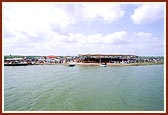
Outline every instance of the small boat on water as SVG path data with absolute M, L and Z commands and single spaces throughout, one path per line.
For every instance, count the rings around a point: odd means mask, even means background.
M 27 63 L 12 63 L 10 64 L 9 62 L 8 64 L 4 64 L 4 66 L 26 66 L 30 64 Z
M 107 67 L 107 64 L 106 63 L 102 63 L 101 65 L 100 63 L 100 67 Z
M 69 63 L 68 66 L 70 67 L 74 67 L 76 65 L 73 63 Z
M 26 62 L 21 62 L 23 63 L 4 63 L 4 66 L 26 66 L 30 64 Z

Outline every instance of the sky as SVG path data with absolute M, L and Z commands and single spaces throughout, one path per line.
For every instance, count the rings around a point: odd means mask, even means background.
M 4 55 L 39 55 L 74 56 L 80 54 L 126 54 L 142 56 L 164 56 L 164 12 L 165 3 L 140 3 L 136 4 L 130 3 L 95 3 L 10 3 L 6 2 L 2 4 L 3 8 L 3 12 L 2 16 L 3 20 L 3 51 Z

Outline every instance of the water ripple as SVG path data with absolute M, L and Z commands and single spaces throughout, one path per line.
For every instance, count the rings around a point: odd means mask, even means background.
M 41 111 L 39 110 L 48 111 L 81 111 L 124 111 L 131 110 L 133 111 L 138 110 L 142 111 L 151 110 L 153 111 L 158 110 L 163 110 L 164 106 L 164 94 L 163 65 L 145 66 L 140 66 L 108 67 L 104 68 L 96 66 L 76 66 L 72 68 L 62 65 L 39 65 L 37 66 L 15 67 L 5 67 L 4 76 L 4 96 L 5 110 L 11 111 L 15 110 L 24 111 Z

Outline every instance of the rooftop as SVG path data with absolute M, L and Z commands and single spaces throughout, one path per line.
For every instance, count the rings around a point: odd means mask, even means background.
M 135 56 L 137 55 L 132 55 L 120 54 L 78 54 L 78 56 Z

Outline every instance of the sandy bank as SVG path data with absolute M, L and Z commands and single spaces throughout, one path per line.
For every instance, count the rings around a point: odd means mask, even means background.
M 107 63 L 107 66 L 133 66 L 148 65 L 156 65 L 163 64 L 163 62 L 156 62 L 158 63 L 150 62 L 144 62 L 142 63 Z M 100 63 L 82 63 L 72 62 L 76 65 L 83 66 L 100 66 Z M 60 65 L 60 63 L 37 63 L 34 65 Z M 68 63 L 61 63 L 64 65 L 68 65 Z
M 154 65 L 163 64 L 163 62 L 155 63 L 151 63 L 147 62 L 149 63 L 146 62 L 144 63 L 127 63 L 129 64 L 125 63 L 107 63 L 107 66 L 134 66 L 147 65 Z M 98 66 L 101 64 L 99 63 L 75 63 L 76 65 L 85 66 Z

